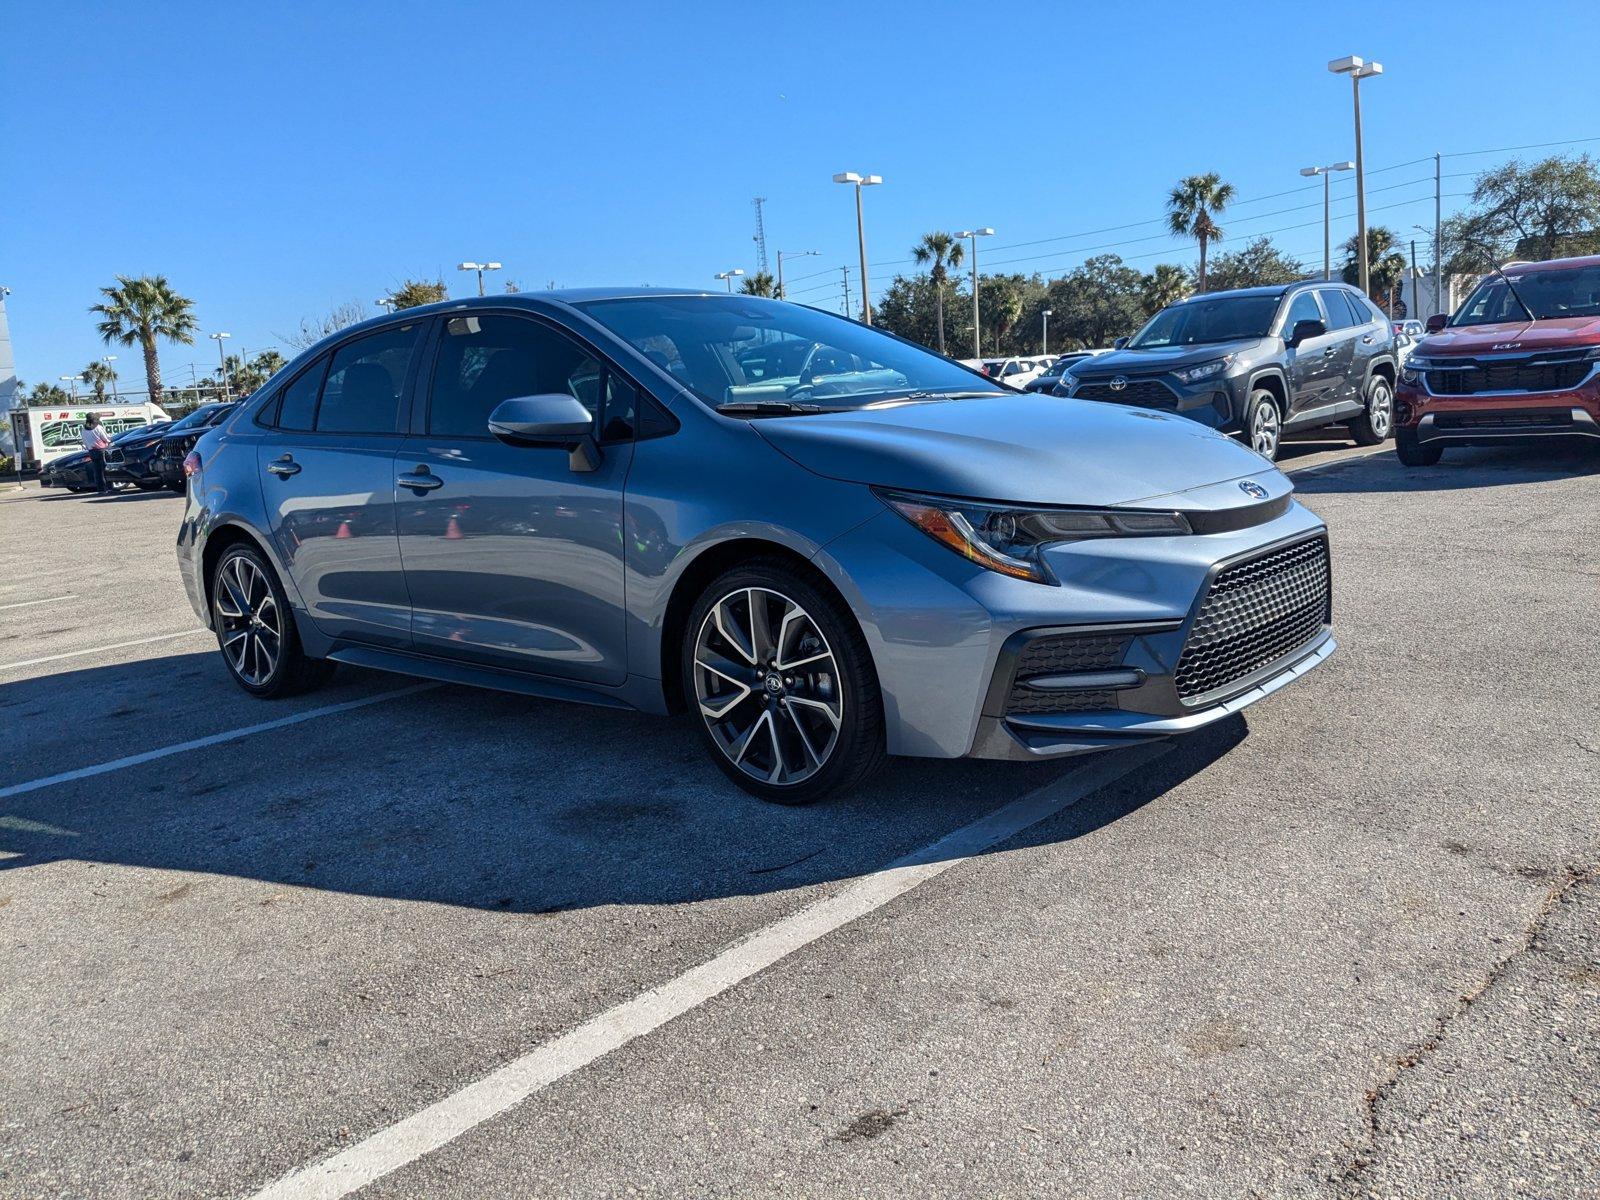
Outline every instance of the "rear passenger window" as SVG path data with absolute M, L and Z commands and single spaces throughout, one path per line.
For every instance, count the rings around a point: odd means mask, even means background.
M 564 393 L 575 397 L 598 418 L 600 413 L 605 370 L 600 362 L 574 341 L 536 321 L 512 316 L 453 316 L 446 321 L 434 372 L 428 418 L 428 433 L 438 436 L 488 438 L 488 419 L 494 408 L 506 399 L 535 395 Z
M 398 432 L 399 425 L 399 404 L 411 358 L 423 325 L 416 323 L 386 330 L 344 345 L 334 353 L 318 406 L 315 427 L 318 432 L 360 433 L 371 434 Z
M 318 394 L 327 363 L 327 357 L 321 357 L 295 378 L 284 390 L 276 424 L 279 429 L 295 431 L 308 431 L 312 429 Z
M 1327 290 L 1320 293 L 1327 313 L 1327 323 L 1330 331 L 1348 328 L 1365 321 L 1357 321 L 1344 293 L 1337 290 Z

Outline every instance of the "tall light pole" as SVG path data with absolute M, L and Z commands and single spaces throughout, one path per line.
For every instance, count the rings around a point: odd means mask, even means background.
M 111 381 L 113 392 L 113 403 L 120 403 L 120 396 L 117 384 L 117 378 L 115 368 L 111 367 L 112 375 Z M 117 356 L 113 355 L 102 356 L 101 361 L 109 365 L 117 361 Z
M 853 172 L 835 173 L 832 178 L 835 183 L 854 185 L 856 206 L 863 322 L 870 326 L 872 322 L 867 256 L 865 240 L 863 209 L 861 191 L 863 187 L 883 184 L 882 176 L 875 175 L 864 175 Z
M 500 262 L 463 262 L 458 265 L 458 270 L 477 272 L 478 295 L 481 297 L 485 295 L 484 272 L 503 269 Z
M 801 251 L 797 252 L 791 251 L 786 251 L 779 249 L 777 253 L 777 283 L 776 290 L 778 299 L 784 299 L 783 264 L 785 257 L 792 257 L 819 256 L 820 251 L 814 250 Z
M 736 268 L 727 271 L 716 273 L 715 278 L 726 282 L 728 292 L 732 294 L 732 280 L 736 277 L 742 276 L 746 273 L 741 269 Z
M 393 312 L 396 301 L 390 297 L 378 298 L 373 302 L 375 305 L 383 308 L 387 314 Z
M 1363 79 L 1383 73 L 1382 64 L 1375 62 L 1367 62 L 1358 56 L 1348 56 L 1328 63 L 1329 72 L 1340 74 L 1349 74 L 1352 80 L 1354 113 L 1356 188 L 1357 197 L 1359 285 L 1364 295 L 1369 295 L 1369 271 L 1364 181 L 1362 126 L 1359 83 Z
M 69 382 L 69 387 L 73 402 L 77 400 L 76 382 L 86 378 L 81 374 L 74 375 L 63 375 L 58 377 L 59 381 Z
M 1353 162 L 1346 161 L 1325 166 L 1301 168 L 1300 175 L 1307 177 L 1323 176 L 1324 183 L 1324 281 L 1331 280 L 1330 204 L 1330 173 L 1351 170 L 1356 166 Z
M 226 365 L 226 357 L 223 342 L 232 335 L 226 332 L 218 332 L 207 336 L 218 343 L 219 351 L 219 360 L 221 368 L 221 376 L 225 400 L 231 400 L 231 387 L 229 383 Z
M 1043 326 L 1041 355 L 1048 355 L 1048 322 L 1050 317 L 1053 313 L 1052 309 L 1047 308 L 1042 310 Z
M 974 357 L 981 359 L 981 339 L 979 315 L 979 280 L 977 238 L 981 236 L 991 236 L 996 232 L 991 226 L 971 230 L 958 232 L 955 237 L 971 239 L 972 281 L 974 330 Z

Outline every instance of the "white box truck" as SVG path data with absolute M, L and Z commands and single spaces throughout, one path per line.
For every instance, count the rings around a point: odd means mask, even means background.
M 86 418 L 92 413 L 98 415 L 107 437 L 157 421 L 169 420 L 168 415 L 160 406 L 152 403 L 91 404 L 42 407 L 16 407 L 10 413 L 12 438 L 19 464 L 24 471 L 35 472 L 54 459 L 83 449 L 81 437 Z

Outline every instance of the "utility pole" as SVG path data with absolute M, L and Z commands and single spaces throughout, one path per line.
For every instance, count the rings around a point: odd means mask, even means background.
M 1442 155 L 1436 151 L 1435 156 L 1435 208 L 1434 249 L 1434 309 L 1435 313 L 1447 311 L 1442 288 L 1442 206 L 1441 185 Z
M 1416 246 L 1415 239 L 1411 239 L 1410 245 L 1412 278 L 1412 309 L 1411 316 L 1415 319 L 1422 319 L 1419 314 L 1421 309 L 1420 301 L 1418 271 L 1416 261 Z
M 813 250 L 795 252 L 791 251 L 787 252 L 780 249 L 776 252 L 777 269 L 776 288 L 776 299 L 785 300 L 783 264 L 785 257 L 796 257 L 819 256 L 821 251 Z M 765 259 L 763 254 L 762 268 L 765 272 Z
M 753 199 L 756 222 L 756 232 L 753 240 L 757 243 L 759 271 L 764 274 L 769 273 L 766 233 L 765 235 L 763 207 L 767 198 L 758 196 Z
M 842 266 L 843 296 L 843 305 L 842 314 L 848 317 L 851 311 L 851 299 L 849 273 L 849 266 Z
M 1042 331 L 1042 347 L 1041 354 L 1048 356 L 1048 322 L 1053 310 L 1049 308 L 1042 309 L 1043 326 Z

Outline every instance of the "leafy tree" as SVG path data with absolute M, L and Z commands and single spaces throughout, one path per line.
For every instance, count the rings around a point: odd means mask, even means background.
M 1185 177 L 1171 190 L 1168 200 L 1168 228 L 1174 236 L 1194 238 L 1199 246 L 1199 263 L 1196 290 L 1203 293 L 1207 290 L 1207 251 L 1210 242 L 1223 240 L 1224 232 L 1215 222 L 1236 194 L 1232 184 L 1224 183 L 1215 171 L 1206 174 Z
M 1049 301 L 1054 313 L 1052 324 L 1063 336 L 1084 347 L 1095 348 L 1107 346 L 1117 337 L 1134 332 L 1145 320 L 1145 277 L 1113 253 L 1091 257 L 1066 276 L 1050 283 Z
M 939 316 L 942 305 L 930 276 L 914 276 L 896 275 L 882 296 L 874 305 L 874 325 L 931 349 L 936 347 L 939 336 Z M 970 318 L 970 306 L 958 285 L 948 298 L 952 303 L 953 323 L 947 332 L 959 343 L 963 336 L 970 343 L 971 331 L 966 323 Z
M 937 348 L 940 354 L 946 354 L 944 298 L 950 270 L 959 266 L 964 259 L 964 247 L 960 240 L 943 231 L 933 231 L 924 235 L 912 249 L 912 257 L 917 264 L 929 268 L 928 274 L 934 289 L 937 336 Z
M 1016 274 L 980 275 L 979 304 L 979 317 L 983 331 L 982 343 L 991 354 L 1011 354 L 1010 335 L 1019 322 L 1027 303 L 1030 277 Z
M 34 386 L 26 397 L 26 405 L 36 407 L 50 407 L 65 406 L 71 403 L 71 395 L 64 389 L 54 384 L 41 383 Z
M 1475 179 L 1469 211 L 1445 223 L 1446 259 L 1451 273 L 1481 273 L 1510 258 L 1534 261 L 1569 255 L 1600 252 L 1600 167 L 1587 155 L 1550 157 L 1528 165 L 1516 160 L 1481 174 Z
M 443 301 L 448 298 L 448 291 L 443 279 L 431 281 L 407 279 L 389 293 L 386 299 L 395 311 Z M 506 291 L 513 293 L 516 289 L 515 283 L 508 282 Z
M 360 303 L 352 300 L 336 306 L 323 317 L 304 317 L 295 333 L 275 335 L 282 341 L 296 350 L 306 349 L 339 330 L 366 319 L 367 313 Z
M 198 326 L 193 310 L 193 301 L 176 293 L 163 275 L 133 278 L 118 275 L 116 285 L 102 288 L 103 301 L 88 310 L 102 317 L 96 328 L 105 342 L 139 347 L 143 354 L 149 401 L 159 403 L 162 384 L 157 347 L 157 338 L 192 345 Z
M 1141 288 L 1141 303 L 1146 316 L 1152 316 L 1169 305 L 1189 295 L 1192 289 L 1190 273 L 1184 268 L 1171 264 L 1157 264 L 1150 273 L 1144 276 Z
M 110 363 L 97 359 L 86 365 L 80 373 L 91 387 L 93 396 L 97 403 L 104 403 L 107 387 L 119 377 Z
M 281 353 L 275 349 L 269 349 L 259 353 L 251 362 L 251 366 L 262 375 L 263 379 L 269 378 L 286 365 L 286 361 Z
M 1382 300 L 1386 308 L 1391 304 L 1394 293 L 1404 279 L 1407 267 L 1406 258 L 1400 250 L 1397 235 L 1390 229 L 1382 225 L 1369 227 L 1367 231 L 1367 249 L 1369 284 L 1373 298 Z M 1342 249 L 1346 257 L 1340 276 L 1347 283 L 1359 285 L 1359 266 L 1358 257 L 1359 235 L 1354 235 L 1343 243 Z
M 775 279 L 770 273 L 757 271 L 755 274 L 746 276 L 741 280 L 740 289 L 741 294 L 770 298 L 774 298 L 776 294 Z
M 1264 235 L 1252 240 L 1237 252 L 1218 255 L 1210 265 L 1209 282 L 1214 291 L 1294 282 L 1306 277 L 1307 272 L 1303 264 L 1280 250 Z

